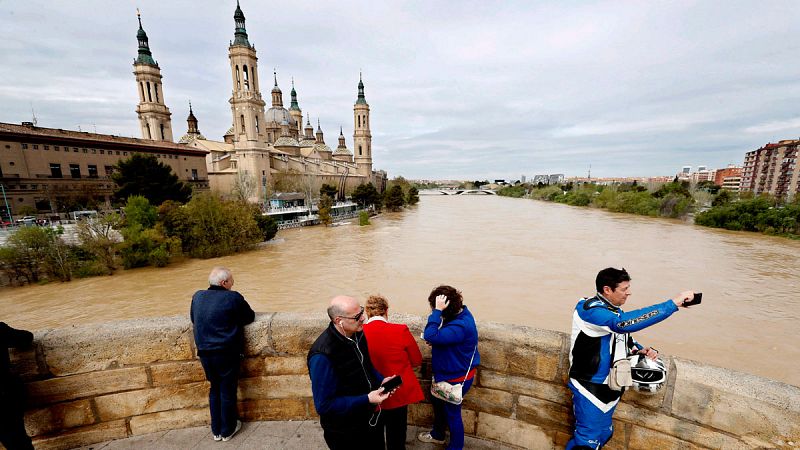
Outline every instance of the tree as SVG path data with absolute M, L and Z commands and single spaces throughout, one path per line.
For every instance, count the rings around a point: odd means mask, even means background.
M 381 203 L 381 196 L 380 194 L 372 183 L 368 183 L 366 184 L 361 184 L 356 188 L 351 197 L 353 201 L 357 203 L 360 207 L 365 208 L 369 206 L 374 206 L 379 208 Z
M 278 228 L 278 223 L 271 217 L 262 213 L 260 207 L 251 203 L 250 207 L 255 221 L 262 235 L 263 241 L 269 241 L 277 234 Z
M 320 197 L 327 195 L 332 198 L 336 198 L 338 194 L 338 190 L 336 186 L 331 185 L 327 184 L 323 184 L 321 188 L 320 189 Z
M 419 192 L 417 188 L 413 186 L 411 186 L 408 191 L 407 200 L 407 204 L 412 205 L 416 205 L 419 201 Z
M 721 190 L 713 200 L 711 204 L 712 207 L 721 206 L 728 204 L 732 200 L 732 196 L 729 190 Z
M 245 202 L 249 201 L 253 197 L 255 196 L 257 185 L 255 177 L 245 172 L 239 171 L 234 180 L 234 184 L 232 193 L 237 200 Z
M 96 258 L 100 263 L 106 274 L 111 275 L 117 266 L 117 247 L 121 241 L 121 236 L 117 230 L 120 226 L 122 222 L 120 216 L 116 214 L 106 214 L 91 220 L 86 219 L 79 221 L 77 228 L 80 241 L 84 250 Z
M 324 224 L 326 227 L 332 223 L 332 217 L 331 213 L 333 204 L 333 198 L 327 195 L 321 195 L 318 205 L 318 213 L 320 222 Z
M 125 216 L 124 225 L 126 228 L 137 225 L 144 229 L 154 227 L 158 216 L 157 209 L 143 196 L 136 195 L 128 197 L 124 211 Z
M 394 185 L 390 189 L 386 191 L 384 203 L 386 207 L 392 211 L 398 211 L 402 208 L 405 203 L 405 198 L 403 194 L 403 191 L 400 185 Z
M 148 199 L 152 205 L 159 205 L 167 200 L 173 200 L 184 203 L 191 197 L 191 188 L 184 183 L 180 181 L 169 166 L 158 161 L 155 156 L 136 153 L 128 159 L 119 161 L 111 178 L 117 186 L 113 197 L 116 202 L 125 202 L 128 197 L 135 195 L 141 195 Z
M 251 248 L 254 244 L 262 240 L 264 236 L 257 224 L 249 205 L 234 201 L 225 201 L 209 192 L 193 196 L 192 200 L 183 207 L 184 216 L 188 222 L 187 233 L 180 237 L 185 251 L 194 257 L 208 258 L 226 255 Z

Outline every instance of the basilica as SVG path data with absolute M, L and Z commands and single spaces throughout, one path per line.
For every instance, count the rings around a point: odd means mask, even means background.
M 335 151 L 327 145 L 319 122 L 315 131 L 308 116 L 304 118 L 293 84 L 289 109 L 284 106 L 282 90 L 278 86 L 277 73 L 272 73 L 271 106 L 267 109 L 262 94 L 255 47 L 250 43 L 245 26 L 245 16 L 237 0 L 234 38 L 230 43 L 228 53 L 231 71 L 232 95 L 229 101 L 231 109 L 231 125 L 221 141 L 207 139 L 200 132 L 197 118 L 191 108 L 187 119 L 188 131 L 177 143 L 193 149 L 206 152 L 206 167 L 210 189 L 224 195 L 237 195 L 250 201 L 267 201 L 271 195 L 284 190 L 318 190 L 322 183 L 336 186 L 342 196 L 360 184 L 373 183 L 380 192 L 385 188 L 387 176 L 385 171 L 373 171 L 370 123 L 370 109 L 365 97 L 363 80 L 359 77 L 357 98 L 353 108 L 354 120 L 353 151 L 347 148 L 345 136 L 341 127 Z M 147 35 L 139 18 L 138 55 L 133 64 L 139 98 L 137 112 L 143 139 L 173 142 L 171 114 L 165 103 L 160 67 L 151 54 Z

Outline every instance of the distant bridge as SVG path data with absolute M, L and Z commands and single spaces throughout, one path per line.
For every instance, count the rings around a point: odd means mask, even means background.
M 425 189 L 419 191 L 419 195 L 497 195 L 496 191 L 488 189 Z

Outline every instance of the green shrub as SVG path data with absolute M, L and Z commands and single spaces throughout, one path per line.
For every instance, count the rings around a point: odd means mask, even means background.
M 369 214 L 367 211 L 361 211 L 359 214 L 359 225 L 362 226 L 370 225 Z

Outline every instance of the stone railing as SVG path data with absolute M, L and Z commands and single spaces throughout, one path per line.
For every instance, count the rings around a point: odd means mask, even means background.
M 208 424 L 207 387 L 201 367 L 195 356 L 191 325 L 185 317 L 169 317 L 37 331 L 33 350 L 12 353 L 12 365 L 26 381 L 29 401 L 25 424 L 37 448 L 61 449 L 159 431 Z M 691 448 L 795 448 L 800 440 L 800 388 L 790 385 L 672 357 L 668 385 L 652 397 L 627 391 L 615 415 L 615 434 L 608 447 L 614 449 Z M 572 420 L 570 395 L 565 386 L 568 363 L 569 336 L 559 332 L 491 323 L 479 323 L 481 363 L 475 385 L 465 398 L 464 417 L 466 434 L 519 447 L 541 449 L 563 447 L 569 438 Z M 316 419 L 306 365 L 306 352 L 328 321 L 324 314 L 263 313 L 247 329 L 247 346 L 240 384 L 240 411 L 245 421 Z M 410 406 L 409 422 L 424 426 L 432 422 L 432 410 L 428 402 Z M 407 323 L 415 337 L 422 331 L 423 318 L 393 314 L 391 320 Z M 430 387 L 428 358 L 420 371 L 423 388 Z M 428 346 L 420 344 L 424 356 L 430 357 Z

